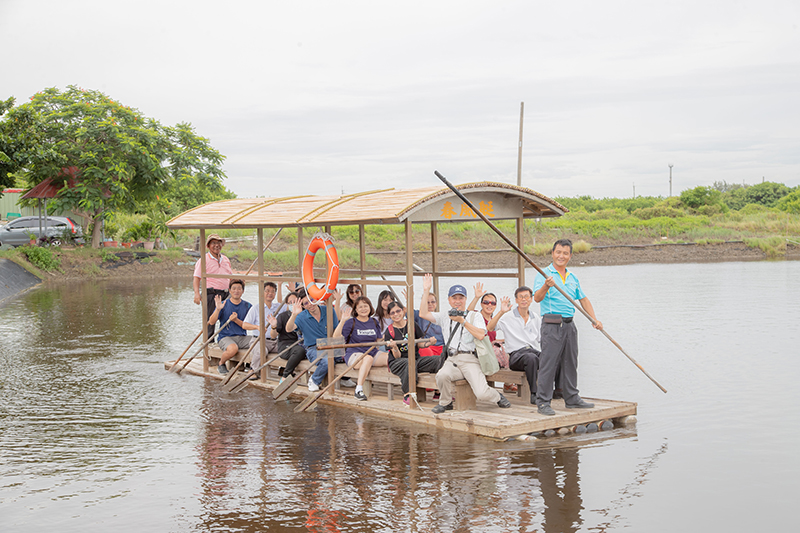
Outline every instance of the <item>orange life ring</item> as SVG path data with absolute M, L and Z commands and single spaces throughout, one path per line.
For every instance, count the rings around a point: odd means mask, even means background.
M 311 241 L 304 259 L 302 268 L 303 284 L 308 295 L 313 301 L 323 301 L 329 298 L 333 293 L 338 282 L 339 272 L 338 256 L 335 248 L 329 236 L 315 236 Z M 328 260 L 327 278 L 324 286 L 320 287 L 315 283 L 314 274 L 314 261 L 316 253 L 321 249 L 325 249 Z

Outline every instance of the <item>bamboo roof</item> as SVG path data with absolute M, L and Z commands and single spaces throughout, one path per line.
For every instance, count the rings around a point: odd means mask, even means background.
M 338 196 L 316 196 L 308 195 L 274 198 L 258 198 L 223 200 L 202 205 L 185 212 L 170 220 L 167 225 L 172 229 L 314 227 L 333 225 L 382 224 L 404 223 L 407 219 L 414 223 L 477 220 L 477 216 L 446 186 L 411 189 L 384 189 Z M 497 182 L 476 182 L 456 186 L 488 218 L 497 220 L 524 217 L 558 217 L 569 211 L 557 202 L 531 189 Z

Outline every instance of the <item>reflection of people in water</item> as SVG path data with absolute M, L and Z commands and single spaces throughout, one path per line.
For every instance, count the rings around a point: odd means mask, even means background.
M 544 518 L 542 529 L 546 532 L 562 532 L 566 533 L 578 531 L 582 523 L 581 512 L 583 505 L 580 490 L 580 479 L 578 471 L 579 461 L 577 448 L 558 448 L 540 451 L 535 457 L 535 463 L 540 471 L 538 477 L 544 502 Z

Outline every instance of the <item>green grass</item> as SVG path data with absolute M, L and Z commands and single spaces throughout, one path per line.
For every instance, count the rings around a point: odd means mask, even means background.
M 765 253 L 768 258 L 776 258 L 784 256 L 786 251 L 786 239 L 781 237 L 773 236 L 774 237 L 760 238 L 754 238 L 744 239 L 745 244 L 749 247 L 759 249 Z

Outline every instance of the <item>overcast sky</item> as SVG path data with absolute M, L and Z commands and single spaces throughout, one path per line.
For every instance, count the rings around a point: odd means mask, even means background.
M 525 103 L 522 184 L 549 196 L 631 196 L 669 194 L 669 164 L 673 164 L 673 192 L 718 181 L 757 183 L 764 179 L 800 186 L 800 1 L 614 1 L 454 1 L 229 1 L 0 0 L 0 99 L 14 96 L 20 104 L 42 88 L 72 85 L 96 89 L 167 124 L 190 122 L 226 156 L 227 187 L 241 197 L 349 193 L 380 188 L 439 185 L 434 169 L 456 183 L 483 180 L 516 183 L 520 101 Z

